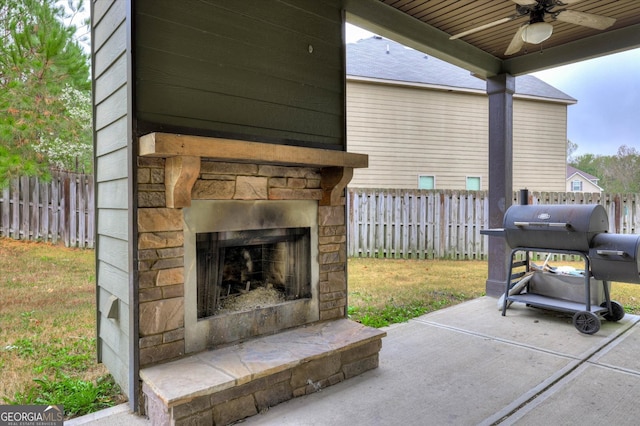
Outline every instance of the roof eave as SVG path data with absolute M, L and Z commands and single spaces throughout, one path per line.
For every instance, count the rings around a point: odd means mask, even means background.
M 410 87 L 450 92 L 452 91 L 468 93 L 480 95 L 486 95 L 486 90 L 455 86 L 450 86 L 408 81 L 393 80 L 371 77 L 361 76 L 357 76 L 346 74 L 347 81 L 353 81 L 384 85 Z

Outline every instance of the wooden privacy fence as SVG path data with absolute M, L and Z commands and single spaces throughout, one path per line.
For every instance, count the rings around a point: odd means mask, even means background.
M 348 208 L 348 255 L 356 257 L 412 258 L 417 259 L 487 259 L 488 249 L 488 237 L 480 235 L 480 229 L 488 229 L 488 195 L 486 191 L 435 191 L 404 189 L 352 189 L 348 190 L 347 202 Z M 639 233 L 640 211 L 638 203 L 639 194 L 610 194 L 534 192 L 529 194 L 529 204 L 602 204 L 609 215 L 609 232 L 622 233 Z M 519 192 L 514 192 L 513 203 L 518 203 Z
M 61 242 L 70 247 L 93 248 L 95 235 L 94 206 L 94 193 L 93 176 L 66 172 L 54 171 L 50 182 L 45 182 L 37 178 L 24 177 L 13 179 L 9 186 L 0 191 L 0 235 L 9 238 L 57 243 Z

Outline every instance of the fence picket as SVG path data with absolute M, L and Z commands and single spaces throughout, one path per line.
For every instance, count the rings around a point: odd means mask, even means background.
M 8 186 L 5 188 L 3 188 L 2 195 L 1 204 L 2 218 L 1 216 L 2 224 L 2 228 L 1 233 L 5 236 L 10 236 L 11 224 L 10 220 L 11 214 L 10 189 Z
M 384 240 L 385 226 L 384 228 L 385 221 L 381 221 L 380 218 L 384 218 L 384 194 L 379 194 L 377 197 L 376 209 L 376 213 L 378 220 L 376 221 L 375 238 L 374 243 L 377 248 L 376 253 L 376 257 L 384 257 L 385 249 Z
M 15 239 L 20 239 L 20 178 L 12 179 L 11 185 L 12 199 L 12 224 L 11 237 Z
M 393 242 L 393 250 L 395 258 L 400 258 L 400 254 L 402 253 L 402 229 L 404 224 L 402 220 L 402 199 L 398 190 L 394 190 L 393 199 L 393 207 L 392 212 L 394 223 Z
M 418 208 L 417 219 L 418 224 L 417 243 L 417 257 L 424 260 L 427 256 L 427 245 L 426 247 L 427 224 L 426 220 L 427 216 L 427 198 L 424 193 L 420 193 L 419 196 Z
M 77 218 L 78 214 L 77 197 L 77 188 L 78 188 L 76 176 L 69 176 L 69 234 L 69 245 L 75 247 L 78 233 L 78 224 Z
M 86 202 L 85 198 L 86 184 L 86 179 L 84 175 L 80 175 L 78 178 L 78 186 L 79 190 L 77 194 L 78 214 L 78 247 L 84 248 L 86 241 Z
M 40 209 L 40 187 L 39 180 L 36 176 L 35 178 L 29 180 L 30 190 L 31 194 L 30 211 L 30 216 L 29 221 L 31 232 L 31 239 L 36 240 L 40 240 L 40 222 L 41 216 L 39 211 Z
M 29 205 L 30 203 L 29 178 L 27 177 L 20 178 L 21 202 L 21 211 L 20 232 L 23 236 L 25 240 L 30 240 L 29 220 L 29 216 L 30 210 Z
M 96 228 L 95 225 L 95 214 L 94 216 L 95 204 L 94 179 L 93 175 L 89 175 L 87 179 L 88 179 L 87 187 L 86 187 L 88 195 L 87 196 L 87 207 L 88 229 L 88 234 L 86 247 L 92 248 L 94 245 Z
M 427 197 L 427 207 L 425 221 L 428 227 L 426 235 L 427 240 L 426 240 L 425 244 L 427 252 L 426 258 L 431 259 L 436 257 L 435 247 L 436 241 L 435 229 L 436 229 L 435 221 L 436 215 L 435 211 L 436 201 L 435 203 L 436 194 L 430 192 Z
M 417 197 L 411 197 L 407 194 L 406 196 L 410 206 L 409 214 L 410 220 L 409 248 L 414 259 L 418 258 L 418 243 L 417 245 L 418 237 L 418 221 L 417 217 L 418 207 L 418 201 Z
M 50 185 L 45 185 L 41 184 L 41 199 L 40 203 L 41 207 L 40 211 L 41 217 L 41 233 L 43 241 L 48 241 L 50 237 L 49 231 L 50 209 L 49 197 Z
M 53 243 L 57 245 L 59 236 L 60 236 L 59 231 L 60 211 L 59 207 L 60 203 L 59 176 L 57 175 L 52 178 L 51 193 L 51 202 L 50 206 L 52 218 L 51 233 L 51 238 Z

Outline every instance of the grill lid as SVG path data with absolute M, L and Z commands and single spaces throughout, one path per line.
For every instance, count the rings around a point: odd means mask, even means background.
M 511 247 L 527 247 L 588 252 L 593 238 L 597 234 L 607 232 L 608 228 L 608 219 L 605 208 L 600 204 L 579 205 L 512 205 L 505 214 L 503 222 L 507 244 Z

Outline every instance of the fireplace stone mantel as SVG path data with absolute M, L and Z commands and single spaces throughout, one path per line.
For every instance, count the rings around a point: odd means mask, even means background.
M 166 158 L 165 169 L 166 202 L 168 207 L 173 208 L 189 207 L 191 203 L 191 191 L 200 171 L 200 159 L 233 162 L 251 162 L 284 166 L 294 166 L 317 167 L 321 169 L 321 186 L 323 193 L 320 205 L 336 205 L 344 189 L 352 177 L 354 168 L 363 168 L 368 166 L 368 155 L 341 151 L 236 140 L 196 136 L 161 133 L 150 133 L 139 138 L 140 157 L 159 157 Z

